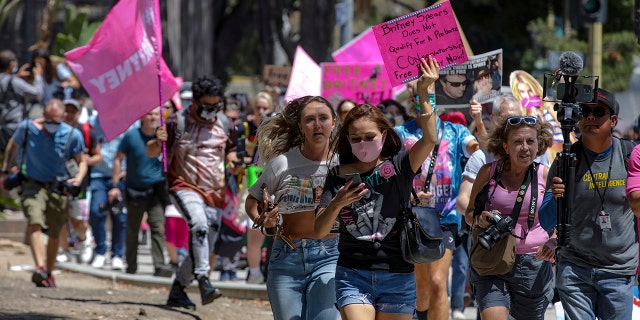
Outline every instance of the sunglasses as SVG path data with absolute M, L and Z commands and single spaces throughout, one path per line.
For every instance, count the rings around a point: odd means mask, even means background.
M 591 114 L 593 114 L 593 116 L 597 118 L 602 117 L 610 113 L 608 111 L 606 108 L 602 107 L 590 108 L 583 106 L 581 108 L 581 112 L 583 117 L 587 117 Z
M 224 103 L 223 102 L 219 102 L 215 104 L 210 104 L 202 103 L 198 102 L 198 106 L 199 104 L 204 110 L 209 111 L 219 110 L 223 108 L 221 107 L 224 107 Z
M 445 82 L 449 84 L 450 86 L 454 87 L 467 86 L 467 82 L 466 81 L 458 82 L 452 82 L 445 79 Z
M 529 125 L 534 125 L 538 122 L 536 117 L 528 116 L 520 117 L 522 116 L 518 116 L 516 117 L 507 117 L 506 121 L 508 125 L 515 126 L 519 125 L 524 122 L 524 124 Z

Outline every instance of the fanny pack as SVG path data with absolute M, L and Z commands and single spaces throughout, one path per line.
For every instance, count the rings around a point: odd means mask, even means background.
M 125 195 L 127 200 L 135 201 L 139 201 L 150 200 L 155 194 L 154 189 L 150 186 L 149 188 L 145 189 L 138 189 L 130 187 L 126 187 L 125 190 Z

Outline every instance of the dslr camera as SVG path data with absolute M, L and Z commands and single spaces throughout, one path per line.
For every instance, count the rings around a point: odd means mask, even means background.
M 492 224 L 489 228 L 478 235 L 478 241 L 486 250 L 490 250 L 496 243 L 505 237 L 510 235 L 513 229 L 511 216 L 502 217 L 496 210 L 492 211 L 493 217 L 489 220 Z
M 52 191 L 61 194 L 68 194 L 74 197 L 76 197 L 80 194 L 81 190 L 81 186 L 76 186 L 70 183 L 63 179 L 59 179 L 54 182 L 51 188 Z

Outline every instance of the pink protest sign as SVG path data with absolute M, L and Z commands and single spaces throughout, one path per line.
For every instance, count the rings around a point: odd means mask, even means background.
M 436 59 L 442 69 L 468 61 L 467 55 L 454 14 L 454 13 L 448 0 L 438 4 L 389 21 L 372 27 L 391 83 L 395 86 L 417 79 L 420 75 L 418 69 L 421 58 L 426 58 L 431 55 Z
M 384 100 L 393 98 L 393 89 L 387 76 L 383 70 L 384 66 L 379 63 L 323 63 L 321 67 L 322 69 L 322 96 L 328 100 L 336 107 L 342 99 L 353 99 L 357 104 L 366 103 L 377 105 Z
M 371 28 L 369 28 L 363 32 L 344 46 L 335 51 L 332 55 L 335 62 L 340 63 L 350 63 L 373 62 L 378 62 L 382 63 L 383 59 L 378 48 L 375 36 Z
M 301 46 L 297 46 L 288 87 L 285 94 L 285 101 L 289 102 L 297 98 L 308 95 L 320 95 L 321 70 L 319 65 L 307 54 Z
M 86 46 L 76 48 L 66 53 L 67 62 L 91 97 L 100 115 L 100 122 L 107 140 L 111 140 L 129 128 L 131 124 L 157 106 L 161 105 L 160 100 L 165 101 L 170 99 L 178 88 L 177 82 L 162 58 L 162 37 L 159 4 L 159 0 L 124 0 L 118 2 L 111 10 L 100 27 Z M 158 78 L 160 78 L 162 97 L 158 94 L 160 90 Z

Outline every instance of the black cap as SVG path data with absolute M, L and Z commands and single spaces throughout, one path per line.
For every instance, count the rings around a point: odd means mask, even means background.
M 597 94 L 597 98 L 598 104 L 603 104 L 609 108 L 612 112 L 612 114 L 617 115 L 618 115 L 619 111 L 619 104 L 616 100 L 614 94 L 604 89 L 600 88 L 599 87 Z

